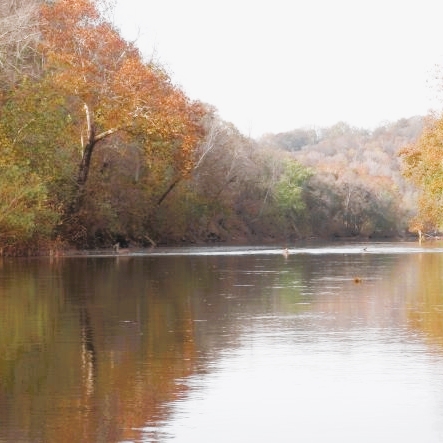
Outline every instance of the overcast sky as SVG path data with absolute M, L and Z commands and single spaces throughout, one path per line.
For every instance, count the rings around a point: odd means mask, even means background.
M 179 0 L 118 0 L 114 19 L 127 40 L 137 39 L 137 44 L 148 59 L 152 56 L 166 68 L 174 82 L 182 87 L 189 97 L 214 105 L 222 118 L 235 124 L 244 134 L 256 137 L 268 132 L 276 133 L 306 126 L 329 126 L 342 120 L 354 126 L 368 128 L 404 117 L 424 115 L 431 109 L 440 109 L 441 97 L 435 82 L 436 66 L 443 65 L 443 29 L 441 12 L 443 4 L 440 0 Z

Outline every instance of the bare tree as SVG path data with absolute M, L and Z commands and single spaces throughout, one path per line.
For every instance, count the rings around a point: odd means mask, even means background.
M 13 83 L 24 74 L 35 74 L 39 63 L 39 58 L 36 50 L 36 46 L 39 38 L 38 13 L 38 7 L 42 0 L 2 0 L 0 3 L 0 86 L 4 86 Z

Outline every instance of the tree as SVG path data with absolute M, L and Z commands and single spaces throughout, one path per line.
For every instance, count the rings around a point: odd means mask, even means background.
M 181 90 L 172 84 L 166 72 L 159 65 L 144 62 L 135 45 L 124 41 L 115 28 L 99 13 L 98 4 L 91 0 L 58 0 L 51 2 L 36 0 L 9 0 L 0 5 L 0 29 L 3 33 L 0 43 L 0 62 L 2 66 L 0 105 L 0 146 L 2 158 L 9 161 L 4 167 L 4 176 L 39 190 L 45 203 L 56 216 L 46 218 L 45 233 L 51 228 L 73 242 L 86 244 L 99 231 L 106 232 L 107 241 L 120 232 L 140 236 L 160 205 L 182 179 L 190 177 L 195 161 L 194 152 L 203 133 L 201 120 L 206 111 L 199 103 L 191 102 Z M 5 197 L 12 189 L 2 179 L 0 192 Z M 16 206 L 16 220 L 20 220 L 20 211 L 33 204 L 29 199 L 28 205 Z
M 142 148 L 145 161 L 155 174 L 155 159 L 160 158 L 168 163 L 169 188 L 163 194 L 168 193 L 175 183 L 191 171 L 193 150 L 201 134 L 199 123 L 202 111 L 198 104 L 191 103 L 182 91 L 171 84 L 169 77 L 161 68 L 151 63 L 144 63 L 138 50 L 133 44 L 124 41 L 114 27 L 101 17 L 95 4 L 89 0 L 60 0 L 46 3 L 41 7 L 41 28 L 42 40 L 40 48 L 46 60 L 46 75 L 54 87 L 65 99 L 73 124 L 76 128 L 80 160 L 75 181 L 76 189 L 68 211 L 71 215 L 77 213 L 81 208 L 90 171 L 93 154 L 97 146 L 114 137 L 123 145 L 134 141 Z
M 33 172 L 25 160 L 19 161 L 15 158 L 12 143 L 4 134 L 0 128 L 0 146 L 2 154 L 0 158 L 0 255 L 7 252 L 6 250 L 24 246 L 32 240 L 35 246 L 42 240 L 46 241 L 50 239 L 52 228 L 57 219 L 57 211 L 51 206 L 47 190 L 44 183 L 38 175 Z
M 350 127 L 342 122 L 329 128 L 321 128 L 316 131 L 317 137 L 295 150 L 286 142 L 297 131 L 267 137 L 264 141 L 267 145 L 292 151 L 293 157 L 302 164 L 312 170 L 313 174 L 308 183 L 306 196 L 313 234 L 320 235 L 373 235 L 382 236 L 395 235 L 403 230 L 410 213 L 414 210 L 414 189 L 401 174 L 400 163 L 397 153 L 405 144 L 415 141 L 419 135 L 423 124 L 423 117 L 413 117 L 369 131 Z
M 304 197 L 304 188 L 307 180 L 312 174 L 310 170 L 295 161 L 287 161 L 284 165 L 284 169 L 274 189 L 274 195 L 278 208 L 298 237 L 300 237 L 300 224 L 304 222 L 304 218 L 306 215 L 306 205 Z
M 434 229 L 441 229 L 443 225 L 443 117 L 429 122 L 428 126 L 424 129 L 422 135 L 416 142 L 409 145 L 400 151 L 400 156 L 403 161 L 404 168 L 403 172 L 405 177 L 415 184 L 419 190 L 420 194 L 418 204 L 418 212 L 415 218 L 411 222 L 411 229 L 415 231 L 424 231 Z
M 3 0 L 0 4 L 0 88 L 3 89 L 21 79 L 24 74 L 31 75 L 39 71 L 40 61 L 36 48 L 39 39 L 38 12 L 39 0 Z
M 190 227 L 186 230 L 186 236 L 194 236 L 194 240 L 202 237 L 212 241 L 226 240 L 233 225 L 239 226 L 238 214 L 241 212 L 240 205 L 245 203 L 245 192 L 252 177 L 256 179 L 256 169 L 253 174 L 254 164 L 253 156 L 256 152 L 252 149 L 253 141 L 242 135 L 234 125 L 220 119 L 215 109 L 206 104 L 207 111 L 203 121 L 205 136 L 195 152 L 194 165 L 192 172 L 192 179 L 182 201 L 188 201 L 188 208 L 184 208 L 176 212 L 176 216 L 188 214 L 189 223 Z

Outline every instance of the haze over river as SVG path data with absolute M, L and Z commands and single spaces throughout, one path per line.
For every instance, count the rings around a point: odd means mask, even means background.
M 295 246 L 286 258 L 280 248 L 258 247 L 161 248 L 124 255 L 102 254 L 54 258 L 0 259 L 0 442 L 171 442 L 188 443 L 285 442 L 417 442 L 426 443 L 443 442 L 443 244 L 392 243 L 336 244 Z

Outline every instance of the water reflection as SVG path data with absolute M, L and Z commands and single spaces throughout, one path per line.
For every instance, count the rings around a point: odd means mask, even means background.
M 231 441 L 439 441 L 443 436 L 443 304 L 442 277 L 443 256 L 438 249 L 401 252 L 399 245 L 394 245 L 391 253 L 388 245 L 375 246 L 364 254 L 359 246 L 309 250 L 285 257 L 276 250 L 248 249 L 248 253 L 205 249 L 203 254 L 164 253 L 118 257 L 75 257 L 56 260 L 7 260 L 0 262 L 0 441 L 47 442 L 178 441 L 182 442 Z
M 0 441 L 82 441 L 107 442 L 137 438 L 138 433 L 135 429 L 147 421 L 164 417 L 164 404 L 178 396 L 184 387 L 178 388 L 175 381 L 192 373 L 195 358 L 189 302 L 184 295 L 168 292 L 168 286 L 174 286 L 163 278 L 150 278 L 172 271 L 167 269 L 155 270 L 156 264 L 139 261 L 120 261 L 87 258 L 61 261 L 52 266 L 41 262 L 4 262 L 0 296 L 2 318 L 0 340 L 1 359 L 0 364 Z M 17 278 L 7 277 L 16 274 Z

